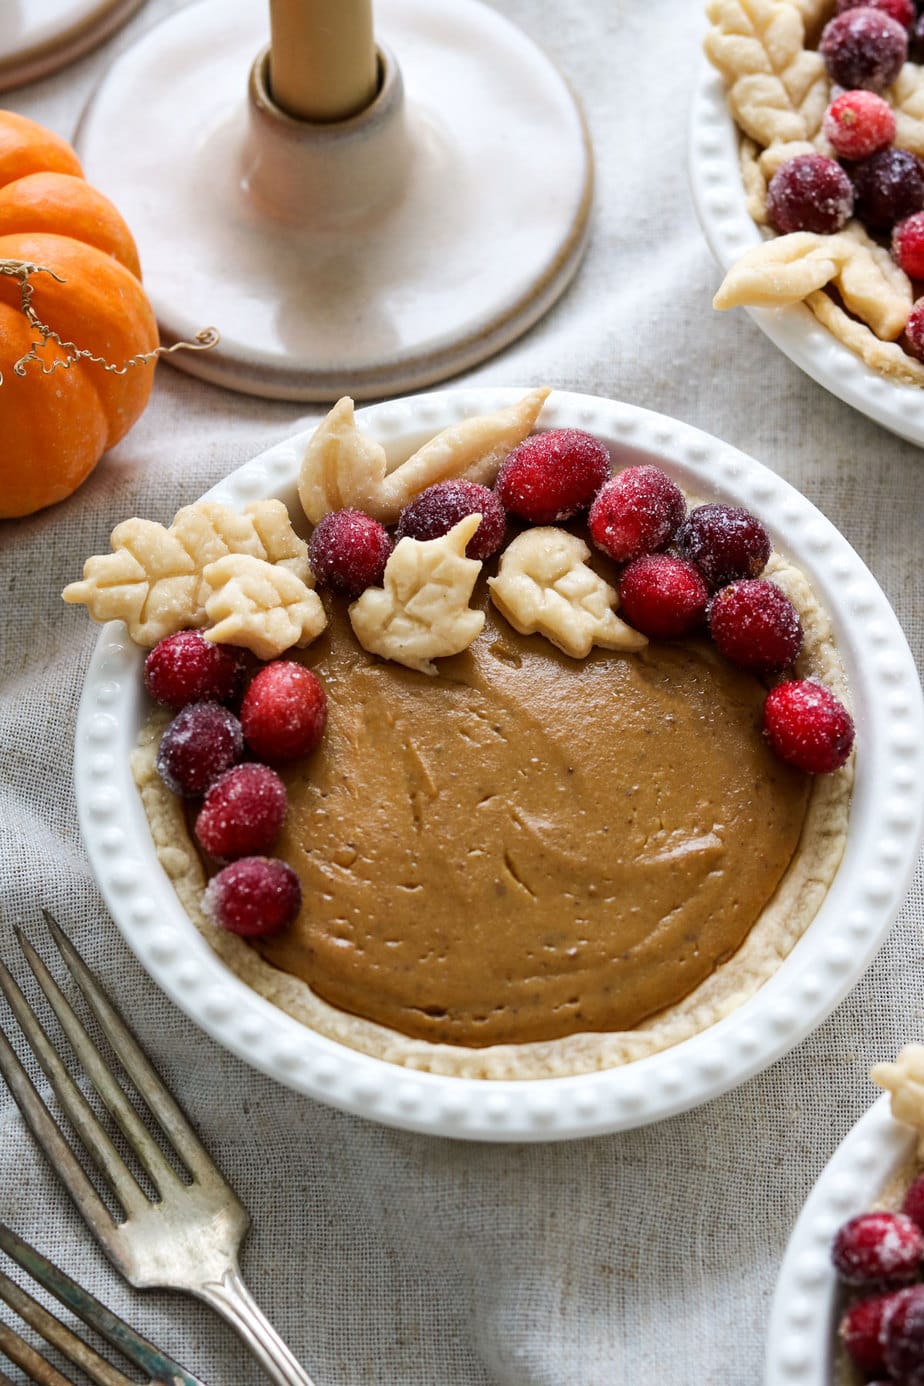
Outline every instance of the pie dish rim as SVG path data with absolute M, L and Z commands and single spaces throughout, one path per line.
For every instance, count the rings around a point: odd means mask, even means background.
M 583 427 L 611 441 L 661 458 L 691 492 L 750 505 L 765 519 L 778 547 L 808 574 L 830 616 L 850 680 L 862 745 L 844 859 L 822 908 L 773 978 L 732 1014 L 678 1046 L 624 1066 L 571 1077 L 494 1080 L 417 1072 L 362 1054 L 307 1029 L 238 980 L 216 957 L 188 919 L 157 859 L 128 759 L 147 706 L 138 674 L 143 656 L 118 622 L 103 627 L 86 676 L 75 737 L 75 780 L 80 824 L 91 865 L 113 918 L 142 965 L 169 997 L 219 1043 L 290 1088 L 351 1112 L 417 1131 L 472 1139 L 507 1140 L 562 1139 L 632 1128 L 690 1109 L 736 1086 L 784 1054 L 822 1021 L 860 975 L 884 939 L 903 900 L 924 828 L 924 806 L 914 792 L 924 770 L 924 700 L 911 652 L 885 596 L 846 539 L 794 487 L 746 455 L 698 429 L 639 407 L 588 395 L 555 391 L 546 405 L 542 425 Z M 362 409 L 359 422 L 402 451 L 449 422 L 514 401 L 517 389 L 462 388 L 391 401 Z M 236 505 L 292 488 L 304 430 L 266 450 L 212 488 L 208 497 Z M 866 632 L 869 643 L 861 649 L 850 623 Z M 880 699 L 892 718 L 868 715 Z

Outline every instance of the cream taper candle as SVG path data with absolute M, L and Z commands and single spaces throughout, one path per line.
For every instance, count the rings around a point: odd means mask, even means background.
M 290 115 L 311 122 L 331 122 L 344 119 L 366 108 L 377 92 L 377 65 L 373 30 L 371 0 L 270 0 L 271 36 L 270 63 L 270 87 L 274 101 Z

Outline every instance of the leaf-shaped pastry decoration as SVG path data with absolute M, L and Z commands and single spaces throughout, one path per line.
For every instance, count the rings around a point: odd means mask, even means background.
M 924 69 L 915 63 L 905 63 L 892 87 L 884 95 L 893 109 L 896 123 L 895 146 L 909 150 L 919 156 L 924 156 Z
M 366 650 L 432 676 L 437 672 L 433 659 L 456 654 L 467 648 L 484 627 L 484 612 L 470 610 L 468 603 L 482 564 L 465 556 L 465 548 L 481 521 L 480 514 L 472 514 L 459 521 L 445 536 L 425 542 L 406 537 L 400 540 L 386 563 L 382 588 L 369 588 L 349 607 L 349 616 L 357 638 Z
M 902 1048 L 895 1063 L 881 1063 L 873 1067 L 870 1076 L 877 1085 L 891 1093 L 891 1113 L 896 1120 L 912 1127 L 919 1132 L 918 1155 L 924 1154 L 924 1046 L 917 1044 L 908 1044 Z
M 540 633 L 573 658 L 586 658 L 594 644 L 607 648 L 629 651 L 645 647 L 648 638 L 624 623 L 614 614 L 619 594 L 586 564 L 591 549 L 577 536 L 556 527 L 539 527 L 522 532 L 504 551 L 497 576 L 489 580 L 491 600 L 520 634 Z
M 206 632 L 206 639 L 247 648 L 262 660 L 275 658 L 293 646 L 303 647 L 317 637 L 326 626 L 327 618 L 319 596 L 288 568 L 244 553 L 229 553 L 204 567 L 202 577 L 206 614 L 212 625 Z
M 892 260 L 888 252 L 871 240 L 859 223 L 851 223 L 840 233 L 832 235 L 798 232 L 776 237 L 748 251 L 730 268 L 714 299 L 714 307 L 721 310 L 737 306 L 777 307 L 801 301 L 831 282 L 836 285 L 848 309 L 866 322 L 879 338 L 892 341 L 902 333 L 912 305 L 911 283 Z
M 292 528 L 285 505 L 279 500 L 264 500 L 248 505 L 242 513 L 206 500 L 180 510 L 170 528 L 137 517 L 115 526 L 110 538 L 112 553 L 90 557 L 85 563 L 83 579 L 68 585 L 62 595 L 67 603 L 84 604 L 95 621 L 124 620 L 134 642 L 147 647 L 179 629 L 201 627 L 208 622 L 202 585 L 203 568 L 230 553 L 242 553 L 287 570 L 304 584 L 313 585 L 307 559 L 307 546 Z
M 358 508 L 385 524 L 394 523 L 405 505 L 428 486 L 447 479 L 460 477 L 491 485 L 506 455 L 530 434 L 550 389 L 541 387 L 529 392 L 518 403 L 489 414 L 467 419 L 440 432 L 389 474 L 384 447 L 357 430 L 352 399 L 345 397 L 337 403 L 308 440 L 300 470 L 298 493 L 307 518 L 314 524 L 331 511 L 344 508 Z
M 706 55 L 726 79 L 730 109 L 741 130 L 765 147 L 776 141 L 810 140 L 819 128 L 828 103 L 830 86 L 821 55 L 805 48 L 805 27 L 799 5 L 788 0 L 710 0 L 706 11 L 712 25 L 704 43 Z

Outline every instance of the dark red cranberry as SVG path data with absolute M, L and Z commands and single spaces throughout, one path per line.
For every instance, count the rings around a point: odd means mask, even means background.
M 204 793 L 217 778 L 241 759 L 244 747 L 241 723 L 227 708 L 215 702 L 197 702 L 184 707 L 164 730 L 156 757 L 156 768 L 163 781 L 173 793 L 184 796 L 196 796 Z
M 506 514 L 498 497 L 486 487 L 466 479 L 454 479 L 434 484 L 415 497 L 401 512 L 396 531 L 396 540 L 408 537 L 425 541 L 441 537 L 450 531 L 460 520 L 476 512 L 482 516 L 481 523 L 466 547 L 466 557 L 483 561 L 498 551 L 503 544 L 506 532 Z
M 915 7 L 911 0 L 837 0 L 836 13 L 840 13 L 863 6 L 877 10 L 888 15 L 906 29 L 910 28 L 915 18 Z
M 836 161 L 818 154 L 801 154 L 783 164 L 774 175 L 768 187 L 766 204 L 769 223 L 780 233 L 807 231 L 819 234 L 832 234 L 842 229 L 852 215 L 854 200 L 853 187 L 846 173 Z
M 890 147 L 874 154 L 857 165 L 853 171 L 856 215 L 872 230 L 883 230 L 924 208 L 924 166 L 918 158 L 907 150 Z
M 903 1289 L 883 1315 L 884 1359 L 890 1375 L 904 1386 L 924 1386 L 924 1284 Z
M 362 511 L 345 509 L 323 516 L 315 528 L 309 542 L 309 562 L 317 582 L 351 597 L 358 597 L 367 587 L 380 585 L 393 546 L 391 538 L 383 526 Z
M 771 553 L 771 541 L 762 523 L 746 509 L 718 503 L 709 503 L 692 510 L 677 536 L 681 554 L 696 565 L 712 588 L 718 588 L 729 582 L 745 578 L 756 578 L 764 569 Z
M 869 7 L 851 8 L 833 19 L 825 26 L 819 48 L 829 75 L 834 83 L 846 89 L 864 88 L 879 93 L 884 91 L 894 82 L 907 58 L 908 34 L 906 29 L 887 14 Z

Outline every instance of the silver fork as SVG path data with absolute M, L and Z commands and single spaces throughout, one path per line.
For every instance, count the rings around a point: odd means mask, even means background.
M 204 1386 L 201 1382 L 156 1348 L 5 1225 L 0 1222 L 0 1247 L 17 1265 L 143 1372 L 146 1386 Z M 0 1297 L 19 1318 L 99 1386 L 136 1386 L 136 1382 L 103 1358 L 89 1343 L 37 1301 L 28 1291 L 0 1270 Z M 41 1386 L 72 1386 L 71 1382 L 32 1344 L 6 1323 L 0 1322 L 0 1354 L 25 1372 L 29 1380 Z M 0 1369 L 0 1386 L 14 1386 L 9 1377 Z
M 29 1078 L 5 1034 L 0 1029 L 0 1069 L 30 1129 L 109 1259 L 134 1287 L 184 1290 L 211 1305 L 237 1332 L 269 1378 L 279 1386 L 312 1386 L 311 1380 L 257 1306 L 243 1282 L 236 1257 L 250 1223 L 249 1215 L 211 1158 L 117 1010 L 50 913 L 43 912 L 55 944 L 117 1058 L 191 1179 L 187 1183 L 174 1171 L 36 950 L 18 929 L 18 942 L 76 1057 L 159 1194 L 155 1202 L 147 1196 L 67 1070 L 9 970 L 0 962 L 0 986 L 61 1106 L 122 1211 L 124 1218 L 116 1222 L 103 1202 Z

